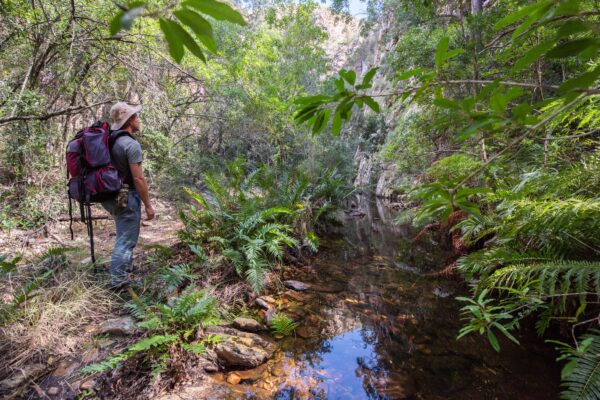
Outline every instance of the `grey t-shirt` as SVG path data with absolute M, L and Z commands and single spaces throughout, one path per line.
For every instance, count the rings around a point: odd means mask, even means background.
M 129 184 L 132 189 L 133 187 L 133 180 L 129 165 L 132 164 L 141 163 L 143 159 L 140 143 L 138 141 L 127 135 L 119 136 L 113 145 L 111 152 L 113 163 L 120 175 L 124 179 L 124 183 Z

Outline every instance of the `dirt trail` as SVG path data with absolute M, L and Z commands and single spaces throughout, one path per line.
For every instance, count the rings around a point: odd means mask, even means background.
M 51 219 L 42 227 L 29 230 L 13 229 L 9 231 L 0 231 L 0 254 L 21 255 L 26 259 L 32 259 L 53 247 L 71 247 L 75 249 L 69 256 L 75 262 L 89 261 L 89 241 L 85 224 L 77 221 L 73 222 L 74 240 L 70 239 L 69 222 Z M 142 221 L 139 243 L 134 254 L 139 255 L 147 245 L 158 244 L 168 246 L 174 244 L 177 240 L 177 232 L 183 225 L 178 217 L 174 206 L 165 201 L 154 200 L 153 203 L 158 217 L 151 221 Z M 110 258 L 115 238 L 115 227 L 110 215 L 99 205 L 94 205 L 92 211 L 92 216 L 103 218 L 94 220 L 94 238 L 96 259 L 102 262 L 107 262 Z M 77 218 L 77 210 L 74 210 L 74 218 Z

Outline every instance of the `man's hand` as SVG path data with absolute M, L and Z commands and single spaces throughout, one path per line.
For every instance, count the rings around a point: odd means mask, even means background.
M 155 212 L 152 206 L 150 205 L 149 205 L 145 207 L 146 215 L 146 220 L 151 220 L 155 218 Z

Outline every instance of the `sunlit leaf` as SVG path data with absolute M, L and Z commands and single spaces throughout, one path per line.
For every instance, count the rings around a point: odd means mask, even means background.
M 193 7 L 202 13 L 210 16 L 218 20 L 222 20 L 238 24 L 244 26 L 247 24 L 242 15 L 237 11 L 227 4 L 225 3 L 214 0 L 186 0 L 182 5 L 189 7 Z
M 199 39 L 207 48 L 210 52 L 217 53 L 217 48 L 216 43 L 213 37 L 212 27 L 208 21 L 196 12 L 186 9 L 176 10 L 173 14 L 184 24 L 192 29 Z

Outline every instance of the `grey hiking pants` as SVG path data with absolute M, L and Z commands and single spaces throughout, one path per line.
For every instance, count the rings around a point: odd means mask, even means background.
M 130 190 L 128 200 L 128 204 L 126 208 L 118 208 L 116 204 L 116 198 L 102 203 L 102 206 L 112 214 L 116 227 L 116 239 L 115 244 L 111 258 L 110 269 L 110 273 L 113 285 L 117 285 L 127 280 L 127 270 L 132 265 L 133 257 L 133 251 L 138 241 L 140 231 L 141 217 L 141 200 L 139 194 L 134 190 Z

